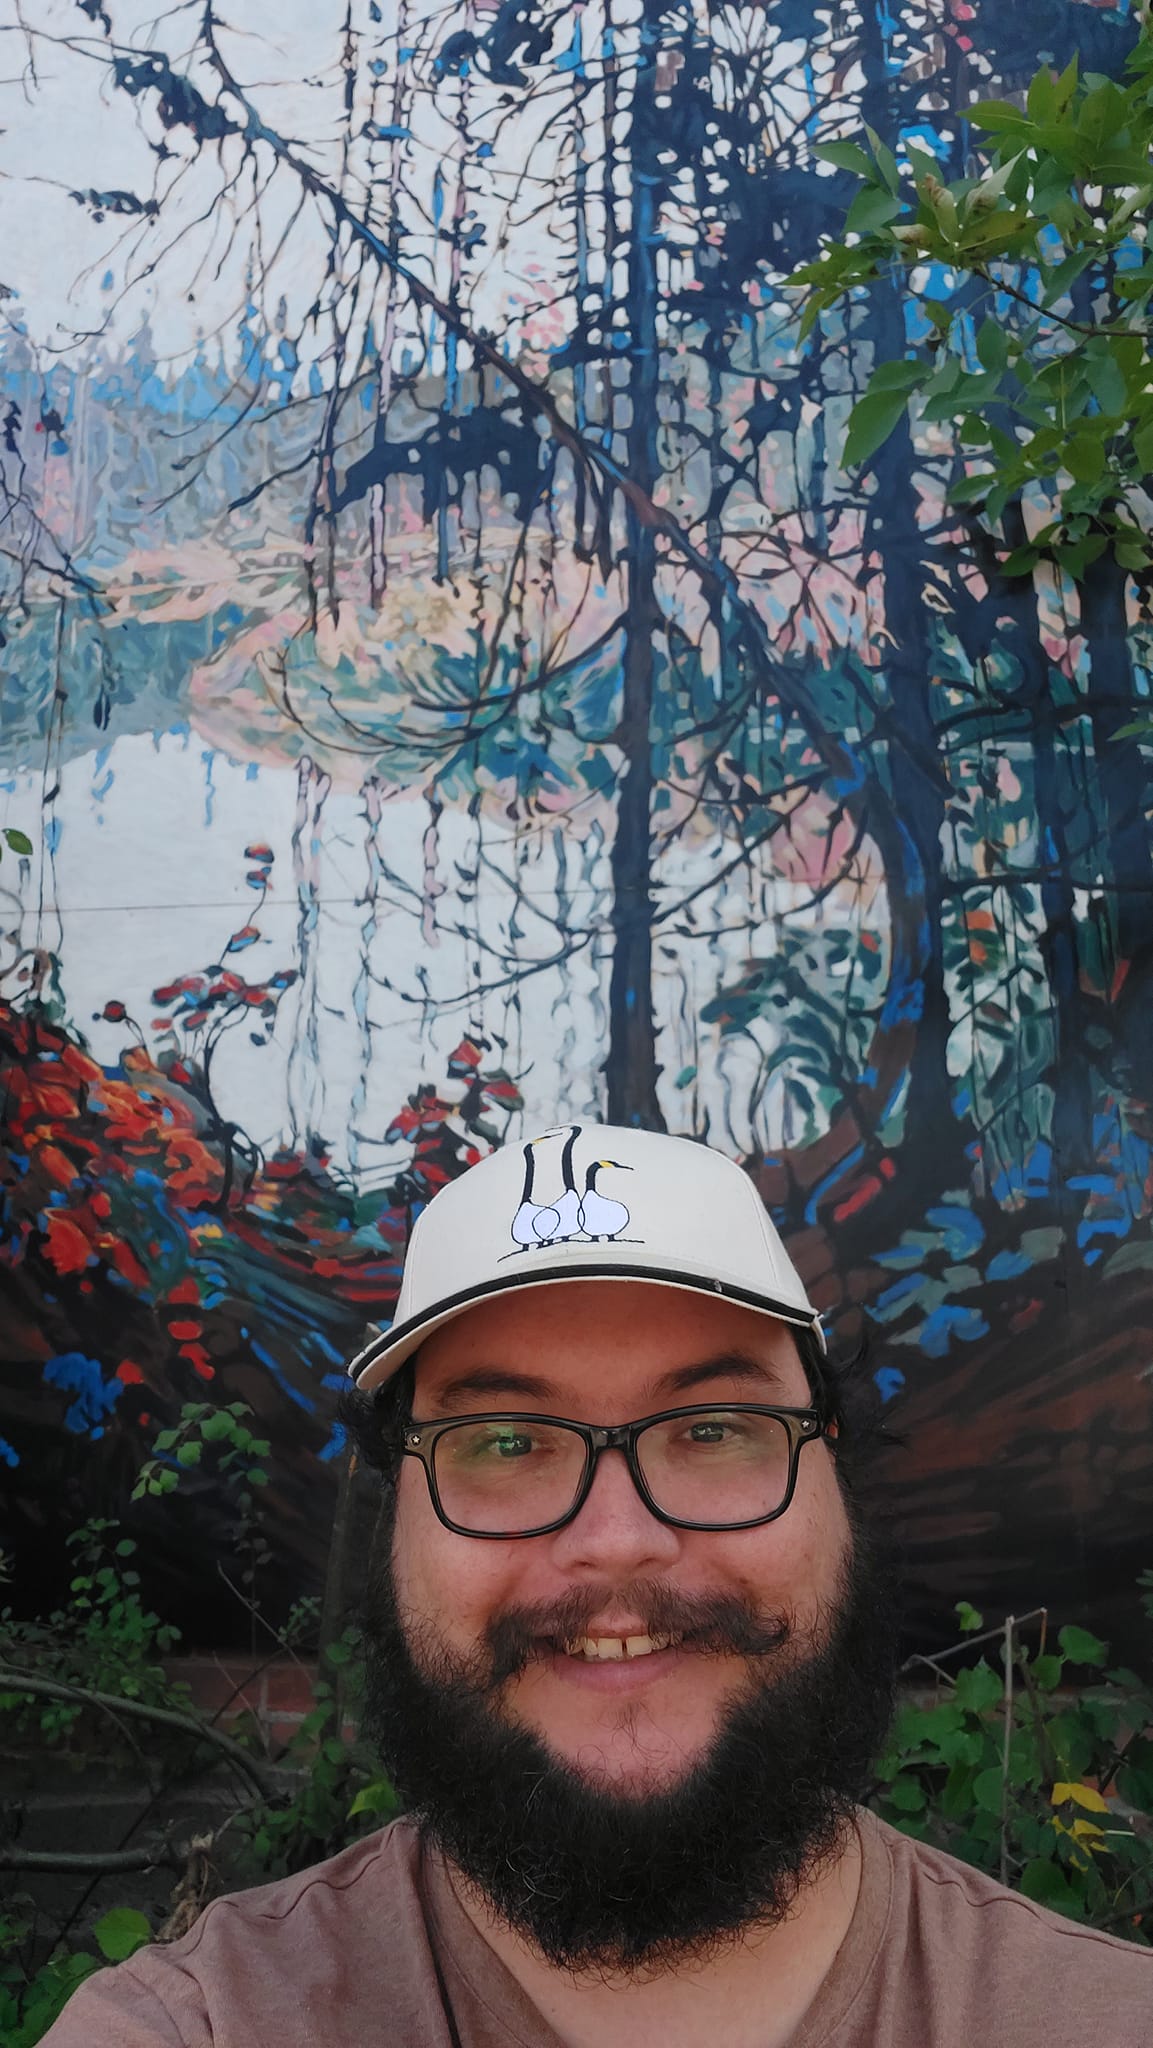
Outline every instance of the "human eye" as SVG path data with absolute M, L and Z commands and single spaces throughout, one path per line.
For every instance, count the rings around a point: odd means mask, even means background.
M 454 1433 L 458 1439 L 452 1449 L 459 1459 L 478 1464 L 494 1464 L 539 1458 L 545 1447 L 541 1435 L 530 1426 L 498 1421 L 469 1427 Z
M 538 1447 L 536 1440 L 529 1431 L 521 1429 L 501 1429 L 492 1437 L 491 1450 L 498 1459 L 521 1459 L 531 1456 Z
M 691 1446 L 710 1447 L 720 1447 L 738 1441 L 743 1434 L 738 1417 L 717 1414 L 693 1418 L 687 1425 L 686 1436 Z
M 710 1454 L 737 1453 L 750 1448 L 753 1440 L 752 1419 L 729 1411 L 719 1411 L 711 1414 L 701 1414 L 684 1419 L 679 1432 L 676 1446 L 684 1456 L 700 1459 Z

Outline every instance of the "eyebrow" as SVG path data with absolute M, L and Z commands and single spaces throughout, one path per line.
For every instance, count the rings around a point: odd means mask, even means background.
M 716 1379 L 727 1378 L 746 1383 L 753 1382 L 781 1391 L 783 1376 L 779 1368 L 748 1353 L 737 1351 L 726 1351 L 672 1370 L 647 1383 L 645 1398 L 692 1392 Z
M 672 1369 L 648 1382 L 642 1392 L 642 1403 L 653 1402 L 691 1392 L 724 1378 L 781 1391 L 782 1375 L 776 1367 L 745 1352 L 727 1351 Z M 445 1381 L 434 1399 L 440 1412 L 478 1397 L 512 1397 L 553 1404 L 553 1411 L 565 1398 L 555 1383 L 543 1377 L 493 1364 L 466 1369 Z
M 541 1377 L 494 1365 L 483 1365 L 458 1373 L 445 1381 L 436 1397 L 436 1405 L 442 1409 L 475 1396 L 509 1395 L 545 1402 L 556 1399 L 559 1394 L 555 1384 Z

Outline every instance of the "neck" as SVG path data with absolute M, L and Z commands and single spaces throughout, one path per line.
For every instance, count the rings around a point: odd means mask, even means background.
M 637 1976 L 573 1976 L 545 1961 L 529 1943 L 494 1914 L 487 1901 L 451 1868 L 452 1887 L 474 1925 L 567 2048 L 675 2048 L 693 2048 L 706 2039 L 712 2048 L 787 2048 L 826 1977 L 851 1923 L 860 1887 L 862 1859 L 858 1830 L 849 1826 L 838 1850 L 805 1883 L 786 1921 L 727 1942 L 718 1954 L 690 1956 L 656 1974 Z

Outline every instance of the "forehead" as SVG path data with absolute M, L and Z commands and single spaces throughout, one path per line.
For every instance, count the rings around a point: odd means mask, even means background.
M 427 1339 L 418 1356 L 415 1387 L 418 1414 L 506 1405 L 547 1407 L 576 1419 L 621 1420 L 655 1407 L 717 1397 L 808 1406 L 811 1396 L 791 1329 L 780 1320 L 708 1295 L 643 1283 L 594 1280 L 515 1290 L 480 1303 Z

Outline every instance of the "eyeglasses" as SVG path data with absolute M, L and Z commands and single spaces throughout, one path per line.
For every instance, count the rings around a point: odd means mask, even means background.
M 801 1448 L 826 1434 L 826 1421 L 817 1409 L 740 1404 L 731 1406 L 693 1405 L 671 1409 L 616 1427 L 595 1426 L 538 1414 L 499 1412 L 408 1425 L 402 1452 L 420 1458 L 425 1468 L 433 1507 L 442 1524 L 455 1533 L 485 1539 L 530 1537 L 558 1531 L 577 1515 L 589 1494 L 599 1459 L 606 1450 L 621 1450 L 641 1500 L 657 1519 L 672 1526 L 700 1530 L 735 1530 L 759 1526 L 784 1514 L 793 1497 Z

